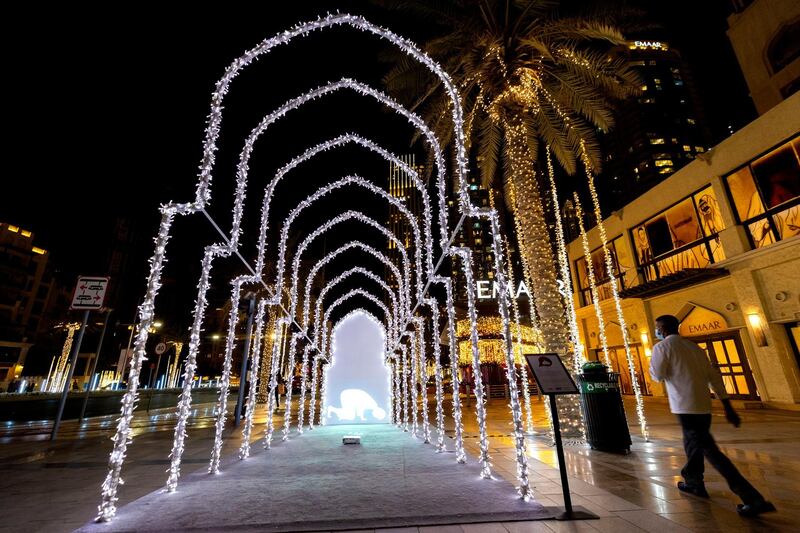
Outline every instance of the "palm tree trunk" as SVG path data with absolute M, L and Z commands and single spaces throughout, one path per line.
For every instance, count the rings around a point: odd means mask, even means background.
M 508 155 L 510 178 L 506 180 L 507 186 L 513 187 L 514 204 L 512 209 L 516 227 L 519 247 L 524 265 L 526 282 L 533 295 L 541 332 L 547 351 L 560 354 L 565 365 L 571 372 L 575 371 L 563 298 L 558 289 L 555 256 L 550 239 L 544 214 L 544 201 L 540 193 L 533 169 L 533 157 L 527 143 L 524 123 L 519 119 L 506 126 L 505 133 Z M 583 423 L 577 395 L 562 395 L 558 398 L 559 414 L 563 436 L 569 439 L 583 439 Z

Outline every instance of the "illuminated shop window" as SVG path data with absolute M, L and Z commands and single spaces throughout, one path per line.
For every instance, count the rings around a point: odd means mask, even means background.
M 673 161 L 669 159 L 659 159 L 655 161 L 655 165 L 656 167 L 660 167 L 673 166 Z
M 665 142 L 663 138 L 652 138 L 654 139 L 650 139 L 650 144 L 655 145 L 661 145 L 665 144 Z
M 667 209 L 653 216 L 632 230 L 632 239 L 635 245 L 637 256 L 637 262 L 645 280 L 652 281 L 688 269 L 704 268 L 725 258 L 724 251 L 718 235 L 724 226 L 716 196 L 712 188 L 707 187 Z
M 636 285 L 637 281 L 635 274 L 635 264 L 623 244 L 621 235 L 609 242 L 609 248 L 612 258 L 613 272 L 617 280 L 618 291 Z M 604 300 L 612 297 L 610 276 L 605 263 L 605 255 L 602 247 L 598 247 L 590 253 L 598 294 L 599 300 Z M 575 263 L 577 274 L 577 289 L 580 294 L 585 305 L 592 303 L 592 299 L 586 261 L 585 257 L 580 257 Z M 634 275 L 628 276 L 629 271 L 634 271 Z
M 796 137 L 727 176 L 725 180 L 734 206 L 737 219 L 745 228 L 753 248 L 759 248 L 800 234 L 800 137 Z

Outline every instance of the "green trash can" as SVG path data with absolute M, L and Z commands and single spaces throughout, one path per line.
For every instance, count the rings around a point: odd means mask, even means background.
M 604 364 L 593 362 L 584 364 L 583 373 L 578 375 L 578 383 L 580 391 L 581 405 L 584 417 L 587 441 L 592 449 L 618 453 L 626 453 L 630 452 L 631 440 L 620 390 L 619 373 L 609 372 Z

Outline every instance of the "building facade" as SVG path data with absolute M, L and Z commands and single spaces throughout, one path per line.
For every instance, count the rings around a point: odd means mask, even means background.
M 735 12 L 728 19 L 728 35 L 747 83 L 751 97 L 759 114 L 763 114 L 796 92 L 800 87 L 800 3 L 795 0 L 733 0 Z
M 664 396 L 661 385 L 649 382 L 649 358 L 654 341 L 653 322 L 659 315 L 672 314 L 681 320 L 681 332 L 699 344 L 722 373 L 726 387 L 733 398 L 787 408 L 800 408 L 800 355 L 798 348 L 800 337 L 800 95 L 795 94 L 760 117 L 605 220 L 625 320 L 636 377 L 646 395 Z M 597 277 L 597 299 L 605 321 L 611 366 L 622 374 L 622 390 L 631 392 L 631 380 L 597 229 L 588 232 L 591 252 L 588 263 L 579 238 L 567 246 L 573 274 L 580 333 L 589 359 L 605 359 L 587 269 L 590 262 Z
M 51 316 L 51 310 L 63 296 L 56 283 L 49 268 L 49 255 L 47 251 L 34 245 L 34 234 L 26 229 L 7 223 L 0 223 L 0 390 L 6 390 L 9 382 L 21 375 L 29 350 L 40 336 L 47 332 L 51 327 L 47 317 Z
M 605 211 L 614 211 L 663 180 L 707 150 L 710 142 L 710 134 L 690 70 L 678 51 L 664 41 L 630 41 L 627 47 L 621 47 L 614 52 L 626 58 L 631 69 L 640 76 L 642 84 L 638 95 L 618 102 L 614 113 L 615 127 L 601 138 L 606 159 L 600 179 L 604 189 L 610 191 L 604 203 Z

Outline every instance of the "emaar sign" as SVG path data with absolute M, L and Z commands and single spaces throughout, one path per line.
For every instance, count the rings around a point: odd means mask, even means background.
M 479 300 L 488 299 L 496 299 L 500 289 L 499 282 L 486 280 L 480 280 L 476 282 L 477 296 Z M 507 286 L 507 293 L 510 298 L 519 299 L 523 294 L 529 298 L 530 294 L 524 281 L 520 281 L 515 290 L 510 281 Z

